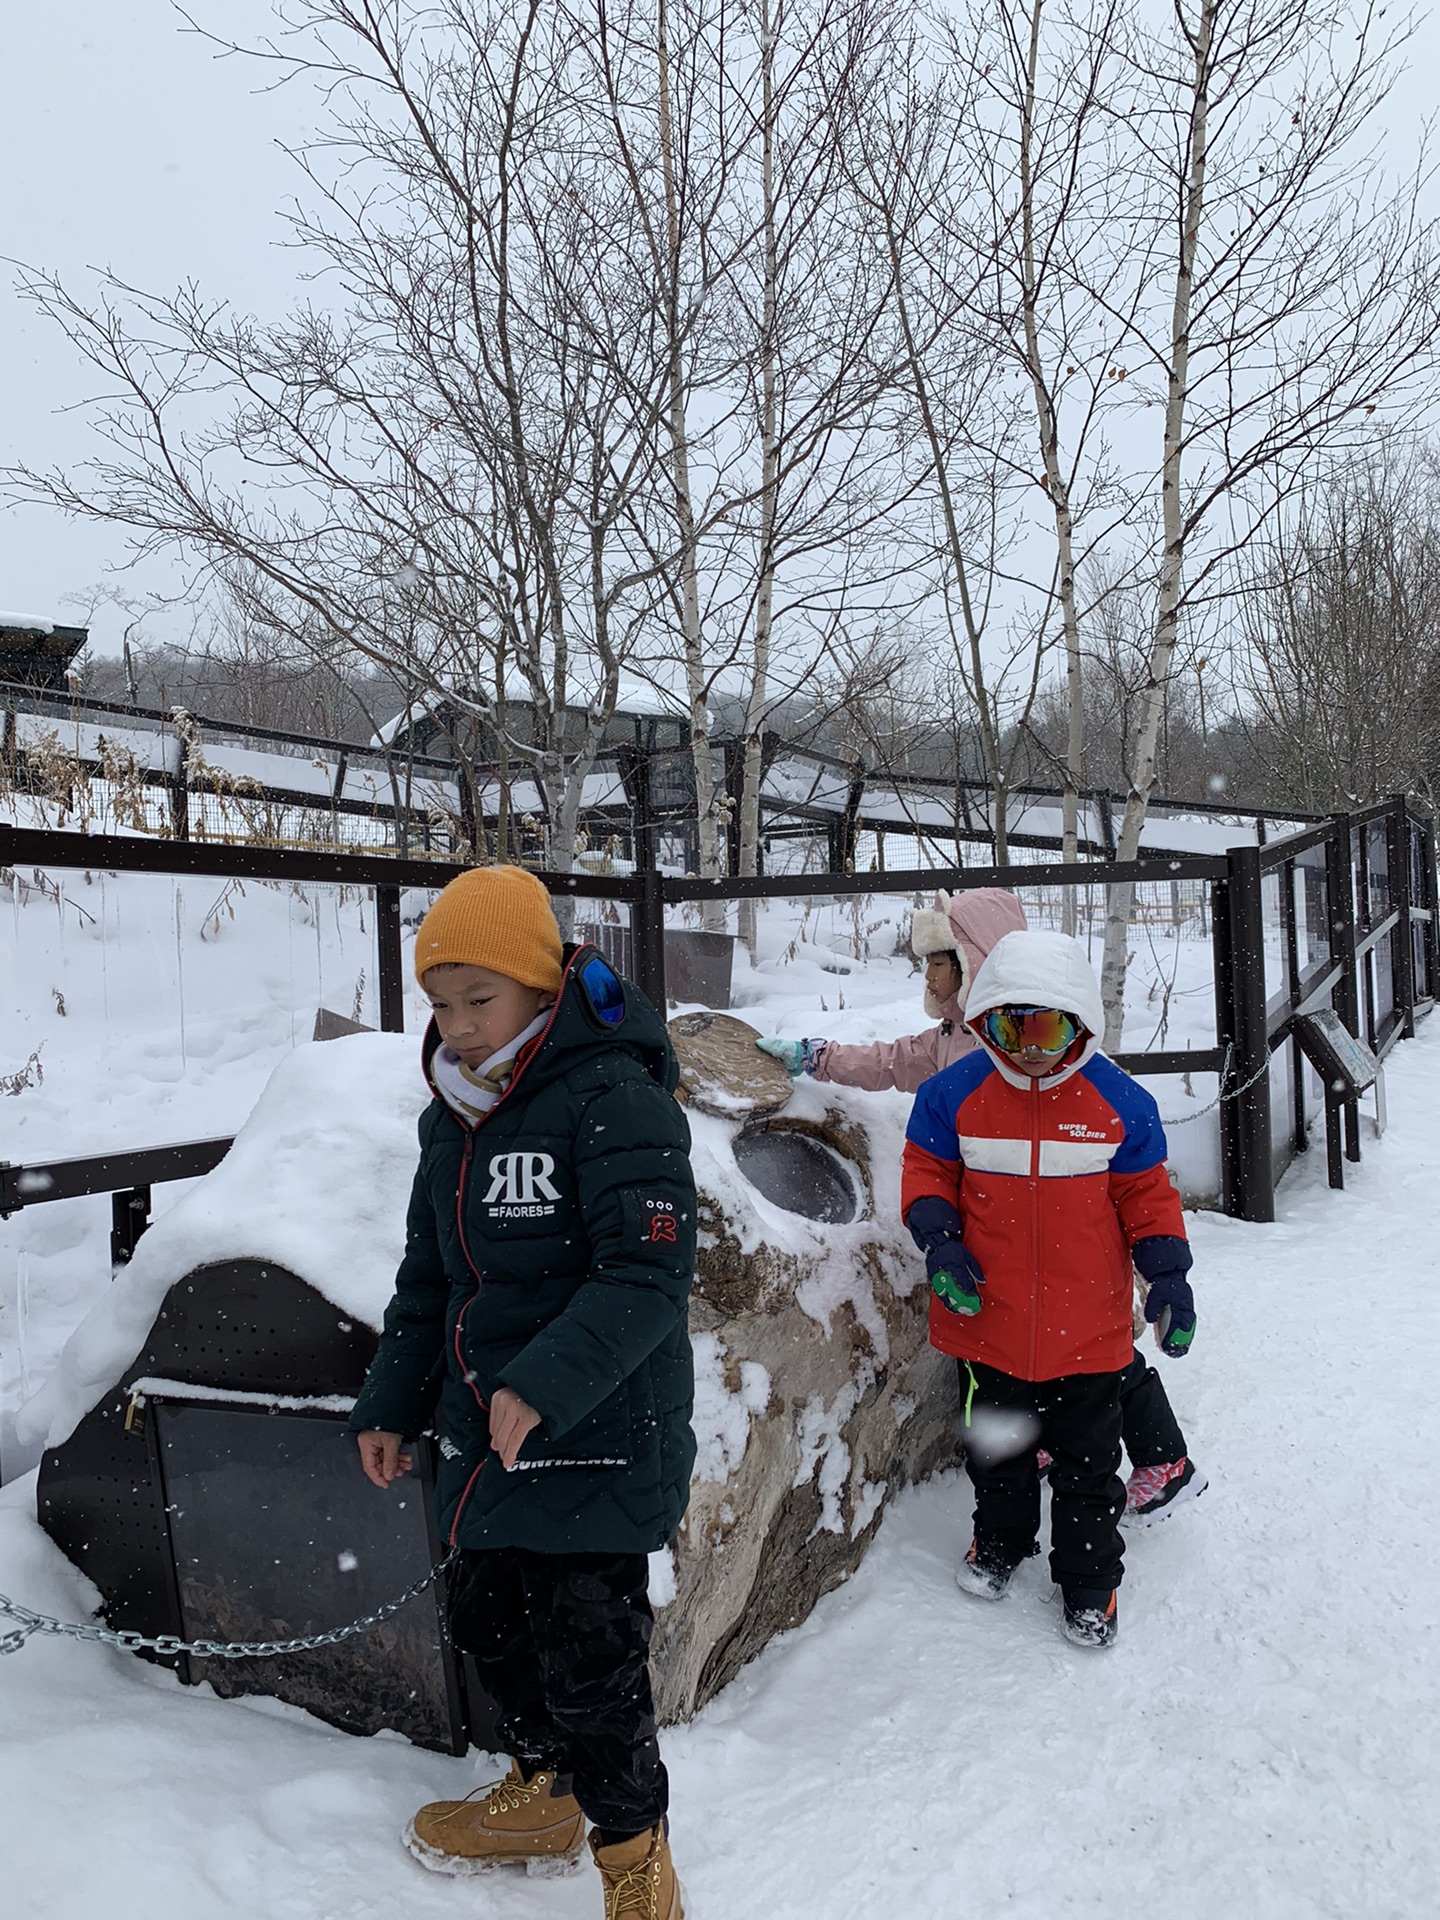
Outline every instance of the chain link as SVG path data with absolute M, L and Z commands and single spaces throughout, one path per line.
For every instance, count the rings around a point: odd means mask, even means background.
M 1238 1085 L 1227 1087 L 1224 1082 L 1230 1071 L 1234 1053 L 1233 1044 L 1227 1044 L 1219 1077 L 1219 1091 L 1215 1099 L 1203 1107 L 1172 1119 L 1162 1117 L 1162 1125 L 1167 1132 L 1173 1128 L 1190 1122 L 1215 1111 L 1226 1101 L 1236 1099 L 1268 1074 L 1271 1062 L 1268 1050 L 1262 1063 L 1248 1079 Z
M 459 1557 L 460 1548 L 454 1546 L 428 1573 L 395 1599 L 346 1626 L 311 1635 L 278 1640 L 247 1642 L 187 1641 L 175 1635 L 147 1636 L 133 1630 L 118 1630 L 96 1625 L 68 1622 L 28 1609 L 0 1593 L 0 1615 L 16 1621 L 18 1625 L 0 1635 L 0 1656 L 19 1651 L 33 1634 L 51 1635 L 81 1642 L 113 1646 L 132 1652 L 153 1651 L 166 1656 L 186 1654 L 201 1658 L 269 1658 L 338 1644 L 385 1622 L 435 1583 Z

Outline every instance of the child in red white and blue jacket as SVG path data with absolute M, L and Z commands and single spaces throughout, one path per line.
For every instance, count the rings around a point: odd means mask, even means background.
M 1080 1645 L 1108 1645 L 1116 1633 L 1116 1592 L 1122 1575 L 1119 1376 L 1132 1358 L 1132 1262 L 1147 1283 L 1146 1318 L 1157 1324 L 1163 1352 L 1185 1353 L 1196 1329 L 1183 1213 L 1165 1168 L 1166 1142 L 1154 1099 L 1098 1049 L 1104 1023 L 1098 983 L 1080 944 L 1064 935 L 1025 931 L 1004 936 L 981 968 L 965 1006 L 966 1023 L 982 1043 L 975 1052 L 921 1084 L 903 1151 L 902 1213 L 926 1259 L 931 1281 L 930 1342 L 959 1361 L 969 1469 L 975 1488 L 974 1536 L 959 1584 L 979 1597 L 1000 1598 L 1017 1566 L 1037 1550 L 1040 1507 L 1036 1444 L 1053 1456 L 1050 1568 L 1064 1601 L 1065 1631 Z

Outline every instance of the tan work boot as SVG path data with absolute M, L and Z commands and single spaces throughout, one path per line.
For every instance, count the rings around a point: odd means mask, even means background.
M 602 1848 L 592 1832 L 589 1841 L 604 1884 L 604 1920 L 684 1920 L 680 1892 L 663 1823 L 621 1844 Z
M 541 1770 L 528 1779 L 514 1760 L 505 1779 L 462 1800 L 429 1803 L 418 1811 L 403 1835 L 406 1846 L 420 1863 L 433 1871 L 454 1875 L 474 1874 L 500 1865 L 523 1865 L 530 1874 L 562 1873 L 580 1859 L 585 1825 L 583 1813 L 572 1795 L 553 1792 L 555 1773 Z

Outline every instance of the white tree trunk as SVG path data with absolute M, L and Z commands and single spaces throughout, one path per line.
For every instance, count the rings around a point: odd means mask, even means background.
M 1035 231 L 1034 113 L 1044 0 L 1032 0 L 1019 143 L 1022 231 L 1022 275 L 1025 354 L 1034 400 L 1040 455 L 1053 516 L 1057 561 L 1057 587 L 1066 660 L 1068 730 L 1062 809 L 1062 861 L 1073 864 L 1078 858 L 1078 793 L 1083 770 L 1084 718 L 1079 626 L 1076 600 L 1073 525 L 1067 482 L 1061 468 L 1059 420 L 1041 352 L 1037 307 L 1039 294 Z M 1075 889 L 1066 888 L 1063 903 L 1063 931 L 1075 934 Z
M 760 539 L 750 682 L 747 703 L 739 817 L 739 873 L 750 878 L 758 872 L 760 793 L 763 770 L 762 738 L 768 691 L 776 560 L 775 551 L 779 476 L 777 344 L 778 276 L 774 166 L 776 134 L 774 96 L 775 33 L 770 0 L 762 0 L 761 27 L 762 87 L 762 205 L 764 260 L 761 354 L 762 368 L 761 435 L 762 456 Z M 753 958 L 756 947 L 757 913 L 753 899 L 739 902 L 739 930 Z
M 699 875 L 716 880 L 721 872 L 713 760 L 708 731 L 707 686 L 700 608 L 696 527 L 691 481 L 680 298 L 681 236 L 679 193 L 676 175 L 667 9 L 664 0 L 660 0 L 657 22 L 658 123 L 664 188 L 667 254 L 665 288 L 669 384 L 667 421 L 676 518 L 680 541 L 681 629 L 696 789 Z M 726 911 L 722 902 L 705 902 L 702 911 L 706 930 L 723 931 Z
M 1219 0 L 1200 0 L 1198 19 L 1188 38 L 1194 58 L 1182 225 L 1173 294 L 1168 377 L 1163 431 L 1162 504 L 1163 547 L 1157 593 L 1155 626 L 1129 792 L 1117 842 L 1117 860 L 1127 862 L 1138 858 L 1141 832 L 1156 777 L 1159 736 L 1177 631 L 1185 552 L 1181 465 L 1189 387 L 1190 315 L 1196 254 L 1205 207 L 1211 57 Z M 1123 883 L 1109 888 L 1101 980 L 1105 1019 L 1105 1046 L 1113 1051 L 1121 1043 L 1133 883 Z

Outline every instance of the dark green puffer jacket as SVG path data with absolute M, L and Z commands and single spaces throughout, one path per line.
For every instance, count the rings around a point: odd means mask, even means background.
M 410 1204 L 406 1246 L 377 1353 L 348 1426 L 418 1435 L 440 1414 L 439 1519 L 443 1537 L 466 1548 L 517 1546 L 545 1552 L 650 1552 L 669 1541 L 684 1513 L 695 1449 L 690 1419 L 694 1387 L 686 1305 L 694 1267 L 696 1208 L 686 1117 L 672 1096 L 678 1069 L 663 1023 L 638 989 L 614 975 L 594 948 L 568 949 L 564 983 L 549 1023 L 493 1110 L 476 1126 L 464 1124 L 438 1095 L 420 1120 L 421 1157 Z M 500 1385 L 510 1387 L 542 1415 L 508 1474 L 489 1447 L 488 1400 Z M 427 1067 L 440 1041 L 432 1022 L 422 1054 Z

